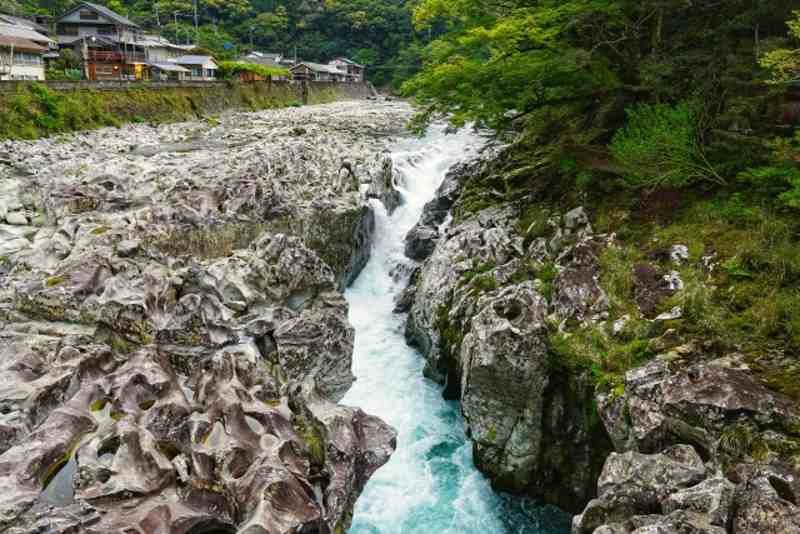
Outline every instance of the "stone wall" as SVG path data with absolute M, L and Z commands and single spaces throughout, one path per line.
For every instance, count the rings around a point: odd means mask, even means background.
M 336 101 L 366 98 L 374 91 L 368 84 L 357 84 L 312 82 L 305 84 L 289 82 L 240 82 L 236 81 L 147 83 L 120 81 L 88 82 L 73 82 L 53 81 L 35 84 L 30 82 L 0 82 L 0 139 L 31 139 L 66 132 L 134 122 L 162 123 L 212 117 L 229 110 L 255 111 L 306 104 L 322 104 Z

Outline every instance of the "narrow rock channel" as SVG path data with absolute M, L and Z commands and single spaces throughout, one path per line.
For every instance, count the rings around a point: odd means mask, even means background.
M 444 400 L 439 386 L 423 377 L 424 360 L 418 352 L 407 345 L 403 333 L 405 316 L 394 312 L 396 298 L 403 290 L 414 263 L 404 255 L 404 237 L 420 217 L 425 203 L 431 200 L 449 168 L 475 154 L 483 143 L 480 137 L 467 131 L 447 136 L 443 127 L 433 128 L 424 138 L 402 140 L 391 152 L 404 203 L 391 214 L 375 200 L 376 230 L 371 259 L 346 296 L 350 306 L 350 320 L 356 331 L 354 359 L 356 382 L 342 402 L 380 417 L 398 430 L 398 447 L 390 462 L 374 475 L 357 504 L 351 534 L 434 533 L 518 533 L 553 534 L 569 531 L 569 519 L 554 509 L 496 494 L 485 477 L 474 467 L 471 444 L 464 432 L 458 405 Z

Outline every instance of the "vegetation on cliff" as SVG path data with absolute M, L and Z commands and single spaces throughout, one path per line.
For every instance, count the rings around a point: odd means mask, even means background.
M 796 396 L 800 393 L 796 359 L 774 356 L 793 354 L 800 341 L 800 295 L 796 290 L 800 274 L 797 210 L 800 206 L 800 134 L 796 134 L 799 99 L 790 81 L 800 74 L 800 15 L 791 1 L 763 3 L 728 0 L 711 6 L 678 2 L 607 0 L 480 2 L 473 0 L 424 0 L 415 9 L 414 21 L 418 28 L 444 24 L 449 30 L 430 45 L 424 70 L 403 87 L 422 107 L 415 124 L 420 127 L 445 114 L 457 125 L 469 122 L 492 128 L 514 144 L 498 172 L 477 176 L 467 183 L 456 215 L 462 217 L 492 205 L 513 203 L 532 216 L 521 224 L 529 234 L 542 234 L 548 227 L 534 215 L 553 208 L 590 207 L 599 230 L 618 234 L 620 247 L 602 257 L 602 281 L 612 301 L 612 321 L 636 310 L 631 274 L 639 263 L 657 262 L 673 244 L 687 245 L 694 262 L 679 269 L 687 289 L 659 304 L 659 314 L 680 305 L 685 315 L 658 330 L 633 320 L 621 341 L 593 331 L 552 339 L 553 351 L 567 358 L 603 353 L 603 362 L 593 368 L 600 384 L 614 389 L 626 370 L 654 355 L 647 344 L 670 326 L 689 338 L 704 339 L 744 353 L 770 386 Z

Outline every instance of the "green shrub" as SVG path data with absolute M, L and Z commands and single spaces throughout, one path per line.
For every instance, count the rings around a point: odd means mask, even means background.
M 610 147 L 613 156 L 623 168 L 625 181 L 629 186 L 650 188 L 669 187 L 683 187 L 699 181 L 724 182 L 706 156 L 699 136 L 697 115 L 688 104 L 682 103 L 675 106 L 660 104 L 641 104 L 627 110 L 627 125 L 615 134 Z
M 286 76 L 288 75 L 288 70 L 280 67 L 270 67 L 258 64 L 230 61 L 224 61 L 219 64 L 219 74 L 224 79 L 231 79 L 244 72 L 251 73 L 264 78 Z

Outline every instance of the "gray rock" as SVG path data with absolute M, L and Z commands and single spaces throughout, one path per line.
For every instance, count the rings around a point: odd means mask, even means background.
M 405 252 L 406 256 L 416 261 L 422 261 L 430 257 L 435 249 L 439 237 L 439 233 L 437 229 L 426 226 L 418 226 L 413 228 L 406 237 Z
M 481 297 L 476 307 L 481 310 L 471 319 L 460 349 L 461 387 L 461 405 L 472 436 L 476 443 L 476 462 L 494 478 L 503 479 L 511 487 L 522 490 L 530 486 L 536 476 L 542 446 L 548 446 L 542 442 L 542 421 L 545 390 L 548 386 L 547 349 L 544 339 L 547 302 L 529 282 L 493 292 Z
M 21 226 L 26 226 L 29 222 L 26 216 L 21 212 L 17 211 L 15 212 L 11 212 L 6 214 L 5 218 L 7 223 L 12 225 Z
M 690 255 L 688 247 L 684 245 L 676 244 L 671 247 L 669 255 L 671 260 L 674 264 L 679 265 L 683 264 L 689 261 Z
M 589 219 L 588 215 L 583 207 L 579 207 L 567 212 L 564 216 L 564 227 L 568 230 L 572 232 L 585 227 L 589 225 Z
M 611 445 L 602 425 L 593 425 L 590 418 L 593 390 L 586 375 L 562 372 L 548 365 L 547 329 L 548 303 L 539 292 L 541 280 L 518 281 L 514 279 L 530 259 L 522 238 L 515 231 L 516 211 L 507 209 L 489 209 L 451 226 L 422 266 L 414 285 L 414 299 L 407 325 L 408 340 L 420 348 L 426 357 L 425 375 L 445 385 L 445 397 L 460 400 L 470 434 L 475 441 L 475 462 L 499 489 L 526 493 L 575 512 L 595 494 L 595 481 Z M 593 275 L 585 284 L 562 285 L 560 305 L 566 315 L 585 317 L 601 312 L 603 299 Z M 572 234 L 561 261 L 576 271 L 586 269 L 596 272 L 596 258 L 589 238 L 582 238 Z M 545 244 L 543 254 L 550 254 Z
M 384 107 L 364 115 L 352 104 L 338 104 L 315 112 L 286 110 L 237 117 L 221 141 L 202 123 L 160 126 L 132 125 L 111 136 L 99 131 L 68 137 L 66 142 L 15 143 L 11 151 L 40 171 L 26 180 L 18 197 L 45 210 L 45 227 L 0 225 L 0 250 L 8 252 L 0 298 L 0 530 L 14 534 L 34 532 L 193 532 L 214 530 L 266 532 L 347 531 L 355 502 L 371 474 L 388 460 L 396 444 L 394 429 L 356 409 L 336 405 L 352 383 L 353 331 L 347 320 L 347 304 L 339 291 L 367 261 L 374 218 L 353 189 L 339 183 L 336 171 L 343 158 L 356 161 L 382 153 L 386 140 L 371 133 L 389 130 L 410 114 L 406 105 Z M 307 131 L 300 139 L 289 132 L 299 121 Z M 139 138 L 143 149 L 130 152 L 130 138 Z M 269 127 L 270 139 L 258 134 Z
M 706 480 L 695 486 L 677 491 L 669 495 L 661 504 L 664 513 L 669 514 L 678 510 L 686 510 L 707 516 L 710 523 L 717 526 L 724 527 L 728 524 L 728 520 L 730 516 L 735 488 L 734 484 L 722 476 L 718 476 Z
M 797 496 L 787 489 L 779 478 L 767 476 L 758 476 L 739 486 L 735 497 L 736 505 L 735 515 L 732 524 L 734 533 L 741 534 L 760 534 L 764 533 L 777 534 L 800 534 L 800 509 L 798 505 Z
M 606 293 L 599 285 L 599 265 L 597 256 L 595 251 L 605 245 L 590 238 L 586 238 L 563 251 L 558 257 L 557 261 L 560 271 L 553 283 L 553 295 L 552 310 L 561 321 L 567 322 L 572 321 L 580 323 L 587 320 L 600 318 L 607 310 L 609 305 Z
M 691 446 L 680 445 L 666 449 L 663 453 L 648 455 L 634 452 L 622 453 L 612 453 L 608 458 L 598 482 L 598 498 L 590 502 L 582 514 L 573 520 L 573 531 L 577 534 L 592 533 L 595 529 L 608 524 L 621 523 L 632 516 L 659 513 L 662 501 L 678 490 L 691 487 L 702 481 L 706 476 L 706 469 L 701 458 Z

